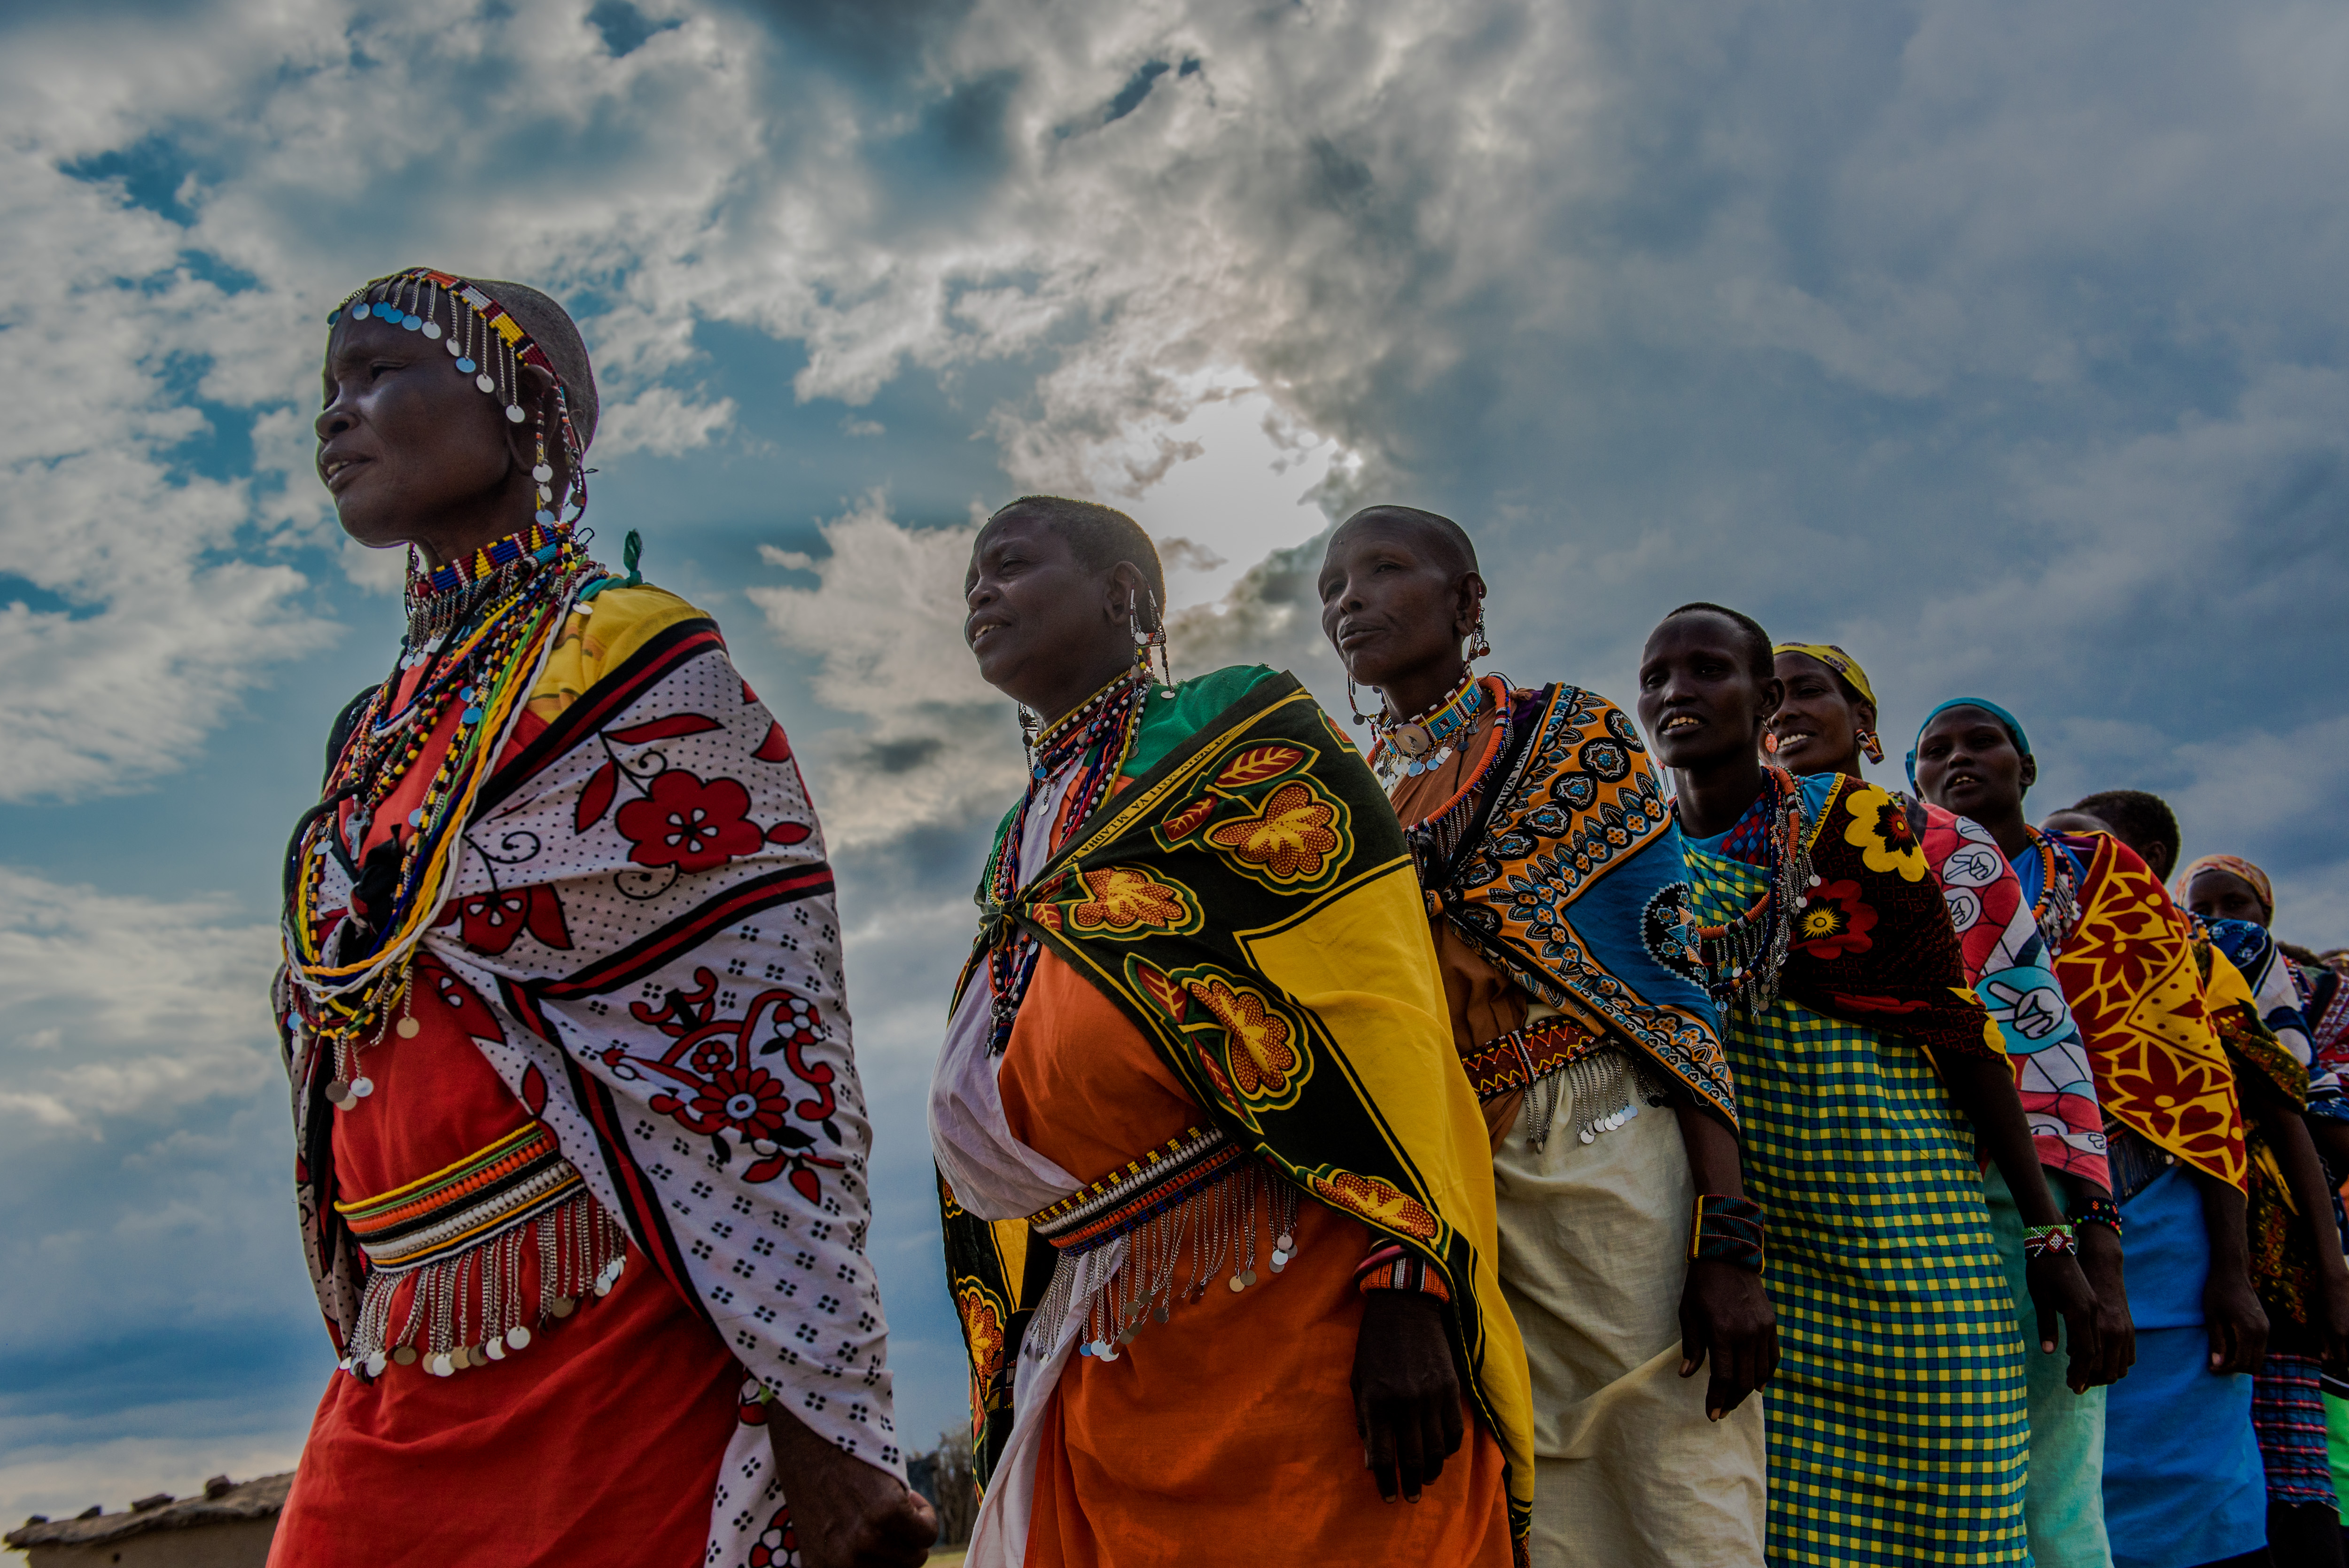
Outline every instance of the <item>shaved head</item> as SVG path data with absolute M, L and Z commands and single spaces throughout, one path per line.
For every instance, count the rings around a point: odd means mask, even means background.
M 1458 574 L 1479 573 L 1475 551 L 1468 534 L 1453 520 L 1433 512 L 1408 506 L 1383 504 L 1361 509 L 1344 521 L 1332 536 L 1332 544 L 1356 528 L 1387 527 L 1411 534 L 1433 556 L 1442 560 Z

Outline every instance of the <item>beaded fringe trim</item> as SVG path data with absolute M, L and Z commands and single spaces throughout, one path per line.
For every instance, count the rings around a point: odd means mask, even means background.
M 1060 1326 L 1079 1310 L 1086 1316 L 1079 1353 L 1113 1362 L 1150 1317 L 1165 1324 L 1174 1304 L 1200 1301 L 1218 1278 L 1235 1294 L 1258 1283 L 1256 1268 L 1260 1241 L 1268 1241 L 1268 1264 L 1273 1274 L 1280 1273 L 1297 1253 L 1295 1232 L 1299 1190 L 1257 1160 L 1241 1158 L 1171 1204 L 1142 1210 L 1117 1234 L 1101 1238 L 1083 1250 L 1061 1250 L 1050 1283 L 1039 1304 L 1022 1352 L 1033 1362 L 1047 1360 L 1060 1341 Z M 1101 1245 L 1111 1239 L 1125 1243 L 1117 1253 L 1104 1256 Z
M 568 1317 L 585 1298 L 606 1295 L 624 1269 L 627 1235 L 584 1190 L 551 1208 L 539 1210 L 461 1252 L 410 1266 L 376 1266 L 367 1274 L 357 1319 L 345 1347 L 341 1368 L 369 1378 L 382 1375 L 389 1364 L 411 1365 L 421 1359 L 426 1372 L 442 1377 L 502 1360 L 511 1352 L 524 1349 L 549 1320 Z M 523 1260 L 534 1250 L 539 1266 L 535 1300 L 524 1299 Z M 398 1287 L 412 1279 L 415 1287 L 396 1330 L 391 1322 Z
M 1659 1108 L 1669 1103 L 1668 1090 L 1644 1059 L 1619 1045 L 1578 1057 L 1537 1078 L 1526 1096 L 1529 1146 L 1537 1150 L 1545 1147 L 1562 1099 L 1568 1096 L 1578 1119 L 1576 1130 L 1578 1141 L 1585 1146 L 1636 1119 L 1643 1104 Z

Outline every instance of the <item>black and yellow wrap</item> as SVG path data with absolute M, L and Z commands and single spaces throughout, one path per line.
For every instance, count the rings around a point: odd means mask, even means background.
M 1309 1194 L 1407 1248 L 1441 1274 L 1451 1295 L 1450 1332 L 1472 1378 L 1472 1395 L 1506 1457 L 1513 1529 L 1524 1539 L 1534 1477 L 1529 1379 L 1523 1343 L 1501 1293 L 1488 1134 L 1456 1055 L 1420 887 L 1400 828 L 1369 768 L 1293 676 L 1267 674 L 1157 758 L 1110 799 L 1003 912 L 1118 1004 L 1216 1123 Z M 941 1181 L 944 1246 L 972 1366 L 976 1470 L 985 1485 L 1011 1428 L 1013 1375 L 1029 1314 L 1051 1276 L 1051 1250 L 1020 1220 L 988 1222 L 962 1211 Z

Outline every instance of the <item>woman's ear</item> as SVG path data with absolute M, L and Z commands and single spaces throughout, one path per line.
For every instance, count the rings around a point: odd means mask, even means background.
M 2019 773 L 2019 782 L 2021 789 L 2025 792 L 2038 782 L 2038 770 L 2034 756 L 2026 755 L 2022 759 Z
M 1873 704 L 1862 699 L 1853 705 L 1854 722 L 1857 729 L 1863 732 L 1875 733 L 1878 729 L 1878 712 Z
M 1785 687 L 1783 680 L 1774 676 L 1759 684 L 1760 700 L 1756 710 L 1759 721 L 1766 723 L 1783 703 Z
M 1458 585 L 1454 630 L 1454 638 L 1464 638 L 1474 631 L 1481 615 L 1483 604 L 1488 590 L 1480 573 L 1472 571 L 1464 574 Z

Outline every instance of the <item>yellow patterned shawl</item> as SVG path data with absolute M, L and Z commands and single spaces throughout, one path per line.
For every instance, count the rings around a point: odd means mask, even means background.
M 2054 965 L 2089 1049 L 2105 1112 L 2201 1171 L 2242 1189 L 2250 1177 L 2244 1130 L 2231 1065 L 2209 1014 L 2194 954 L 2189 924 L 2141 858 L 2108 834 L 2061 835 L 2062 844 L 2090 862 L 2077 892 L 2081 915 Z

